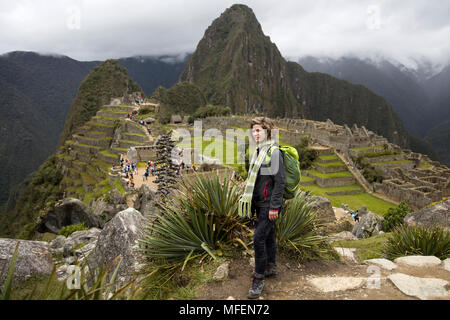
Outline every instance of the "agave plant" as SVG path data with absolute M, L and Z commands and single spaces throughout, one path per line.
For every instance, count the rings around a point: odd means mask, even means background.
M 318 257 L 335 256 L 332 249 L 327 243 L 327 238 L 318 234 L 318 230 L 321 225 L 320 220 L 316 217 L 316 212 L 313 208 L 313 201 L 309 200 L 303 192 L 299 191 L 293 199 L 286 201 L 284 210 L 282 214 L 282 219 L 277 219 L 276 226 L 277 242 L 280 249 L 284 249 L 295 253 L 300 260 L 309 259 L 313 259 Z
M 234 241 L 246 246 L 239 236 L 243 231 L 247 231 L 245 224 L 237 216 L 237 207 L 241 190 L 239 186 L 230 182 L 232 180 L 226 178 L 220 179 L 217 173 L 212 179 L 198 174 L 193 179 L 185 181 L 182 189 L 175 198 L 174 203 L 162 209 L 156 220 L 146 226 L 146 235 L 141 241 L 144 246 L 143 251 L 144 256 L 157 260 L 163 263 L 175 263 L 184 261 L 184 266 L 190 259 L 207 254 L 216 259 L 216 254 L 220 254 L 221 246 Z
M 439 227 L 434 227 L 430 228 L 418 226 L 399 226 L 394 228 L 383 250 L 383 255 L 388 259 L 393 260 L 398 257 L 412 255 L 433 255 L 441 259 L 445 259 L 450 257 L 450 233 L 443 228 Z

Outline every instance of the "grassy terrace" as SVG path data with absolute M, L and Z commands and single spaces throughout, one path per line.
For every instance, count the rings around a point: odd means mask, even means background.
M 325 179 L 329 179 L 345 177 L 353 177 L 353 175 L 348 171 L 344 171 L 332 173 L 325 174 L 315 170 L 308 169 L 306 171 L 315 176 L 318 177 Z
M 91 118 L 94 119 L 103 119 L 116 121 L 114 120 L 120 120 L 117 118 L 111 117 L 99 116 L 95 116 Z
M 118 141 L 121 142 L 133 144 L 138 145 L 142 144 L 143 143 L 138 141 L 132 140 L 128 140 L 122 139 Z
M 208 157 L 214 157 L 219 158 L 220 161 L 235 168 L 239 165 L 237 162 L 238 157 L 237 144 L 236 142 L 228 141 L 222 138 L 213 138 L 211 142 L 211 140 L 200 137 L 194 137 L 194 138 L 183 140 L 177 144 L 178 147 L 185 148 L 193 148 L 197 145 L 202 145 L 202 154 Z
M 360 185 L 355 184 L 351 185 L 334 187 L 323 188 L 317 185 L 305 186 L 305 188 L 309 190 L 311 192 L 319 193 L 325 195 L 327 191 L 328 192 L 332 192 L 351 191 L 361 189 Z
M 105 177 L 105 176 L 104 172 L 100 171 L 92 165 L 88 164 L 87 167 L 86 166 L 88 172 L 89 172 L 91 176 L 96 176 L 94 177 L 98 180 L 99 179 L 103 180 Z
M 375 165 L 387 165 L 392 164 L 407 163 L 411 163 L 414 161 L 408 160 L 397 160 L 393 161 L 379 162 L 372 163 Z
M 92 145 L 88 145 L 80 143 L 77 143 L 77 145 L 89 148 L 93 148 L 99 150 L 103 148 L 101 147 Z
M 332 155 L 323 155 L 318 157 L 319 159 L 327 161 L 325 160 L 339 160 L 338 156 L 334 154 Z
M 107 136 L 105 137 L 93 138 L 85 136 L 82 136 L 75 134 L 72 136 L 77 137 L 91 141 L 106 140 L 112 140 L 112 137 Z
M 99 127 L 103 127 L 114 128 L 114 125 L 110 125 L 97 122 L 91 121 L 87 122 L 88 125 L 95 127 L 95 126 Z M 115 118 L 110 118 L 113 119 Z
M 101 112 L 116 113 L 127 115 L 126 114 L 130 113 L 128 111 L 108 110 L 102 109 L 98 111 Z
M 326 194 L 326 192 L 348 191 L 355 190 L 350 188 L 356 188 L 356 185 L 342 187 L 322 188 L 316 185 L 310 185 L 302 186 L 301 184 L 300 188 L 304 191 L 310 191 L 314 195 L 325 197 L 329 199 L 333 207 L 341 207 L 342 204 L 348 204 L 352 210 L 358 210 L 364 205 L 371 211 L 380 216 L 382 216 L 387 212 L 390 207 L 395 207 L 395 205 L 371 195 L 367 193 L 363 193 L 351 195 L 347 195 L 331 196 Z M 347 187 L 350 190 L 346 190 Z
M 303 181 L 304 182 L 314 181 L 315 179 L 315 178 L 308 176 L 307 176 L 302 173 L 301 176 L 300 185 Z
M 128 151 L 128 148 L 124 148 L 116 147 L 115 148 L 111 148 L 112 150 L 116 150 L 120 152 L 125 153 Z M 116 156 L 117 158 L 117 155 Z
M 424 169 L 432 169 L 434 166 L 429 163 L 425 161 L 421 161 L 419 168 Z
M 356 151 L 372 150 L 375 149 L 382 149 L 385 147 L 381 146 L 374 146 L 376 147 L 370 146 L 366 146 L 368 147 L 363 147 L 353 148 L 349 150 Z
M 126 132 L 122 132 L 123 135 L 137 136 L 142 137 L 147 137 L 147 135 L 145 134 L 136 133 Z
M 111 164 L 108 163 L 99 159 L 93 159 L 91 162 L 101 169 L 104 173 L 107 173 L 111 167 Z M 117 154 L 114 159 L 110 159 L 116 161 L 118 158 Z
M 340 166 L 344 166 L 344 163 L 340 161 L 336 161 L 338 162 L 331 162 L 325 163 L 315 162 L 315 164 L 323 167 L 331 167 Z
M 100 151 L 99 153 L 106 156 L 116 159 L 117 159 L 117 155 L 113 153 L 112 153 L 107 149 Z

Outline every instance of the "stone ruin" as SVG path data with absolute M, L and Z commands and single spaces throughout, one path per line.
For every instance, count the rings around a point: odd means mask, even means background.
M 352 158 L 367 152 L 379 152 L 387 150 L 393 151 L 393 155 L 381 156 L 377 158 L 370 159 L 371 164 L 379 168 L 383 173 L 384 179 L 383 183 L 366 184 L 374 191 L 385 194 L 389 198 L 398 201 L 405 201 L 411 208 L 420 209 L 427 205 L 450 195 L 450 169 L 436 161 L 432 161 L 425 155 L 406 150 L 371 131 L 363 126 L 359 127 L 355 124 L 350 128 L 344 124 L 343 126 L 335 124 L 329 119 L 325 122 L 302 119 L 273 119 L 275 126 L 281 130 L 283 142 L 293 145 L 297 144 L 306 137 L 310 143 L 314 143 L 333 148 L 342 154 L 348 164 L 355 167 Z M 248 128 L 250 118 L 240 117 L 233 117 L 219 118 L 215 117 L 203 119 L 203 129 L 216 128 L 223 131 L 233 126 Z M 420 168 L 423 161 L 432 165 L 431 169 Z M 361 178 L 365 180 L 362 174 L 358 174 Z
M 440 201 L 444 197 L 450 196 L 450 169 L 444 166 L 436 166 L 431 169 L 416 168 L 412 170 L 405 170 L 401 168 L 396 168 L 391 171 L 391 177 L 384 180 L 382 184 L 374 183 L 374 191 L 382 193 L 397 201 L 405 201 L 411 207 L 415 209 L 420 209 L 434 202 Z
M 157 158 L 154 165 L 158 166 L 157 171 L 157 178 L 153 181 L 158 184 L 157 195 L 161 197 L 161 199 L 166 200 L 170 194 L 172 190 L 177 183 L 177 177 L 176 173 L 179 167 L 173 162 L 172 155 L 172 151 L 175 146 L 174 142 L 171 138 L 172 129 L 169 132 L 161 136 L 156 142 L 156 152 Z

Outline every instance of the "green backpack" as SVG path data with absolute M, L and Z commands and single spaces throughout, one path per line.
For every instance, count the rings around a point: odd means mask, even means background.
M 289 146 L 272 146 L 269 152 L 271 156 L 273 148 L 279 148 L 284 156 L 285 175 L 286 183 L 283 195 L 283 198 L 290 199 L 294 198 L 296 192 L 299 186 L 301 175 L 299 160 L 297 149 L 293 147 Z

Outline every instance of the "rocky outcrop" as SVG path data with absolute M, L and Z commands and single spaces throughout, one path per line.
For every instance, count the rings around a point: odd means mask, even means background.
M 360 221 L 353 227 L 352 234 L 359 238 L 366 238 L 377 235 L 382 231 L 383 224 L 382 223 L 382 218 L 373 214 L 373 213 L 369 212 L 360 218 Z
M 7 239 L 1 238 L 0 241 L 0 272 L 4 266 L 5 268 L 3 274 L 0 274 L 0 286 L 4 283 L 7 275 L 7 271 L 10 265 L 17 243 L 20 241 L 18 257 L 16 262 L 13 280 L 13 286 L 25 280 L 30 276 L 39 275 L 50 275 L 53 269 L 53 265 L 52 256 L 50 250 L 50 246 L 48 242 Z
M 134 208 L 140 212 L 145 217 L 150 220 L 154 220 L 155 216 L 158 211 L 156 204 L 157 198 L 156 194 L 147 184 L 143 184 L 139 190 L 137 198 L 134 204 Z
M 42 233 L 49 232 L 58 234 L 64 226 L 84 223 L 88 227 L 92 227 L 103 228 L 104 223 L 100 218 L 96 217 L 82 201 L 74 198 L 66 198 L 56 203 L 53 207 L 48 209 L 46 213 L 41 217 L 36 227 L 36 231 Z
M 109 221 L 119 212 L 124 210 L 128 208 L 126 200 L 118 191 L 114 189 L 114 190 L 110 192 L 107 198 L 103 197 L 92 202 L 92 211 L 94 215 L 105 221 Z
M 430 207 L 422 209 L 416 212 L 407 214 L 404 219 L 404 224 L 412 226 L 416 226 L 433 227 L 437 226 L 447 228 L 445 229 L 450 230 L 450 199 Z
M 130 278 L 134 272 L 139 270 L 141 262 L 141 252 L 138 250 L 139 246 L 138 240 L 142 238 L 146 220 L 141 213 L 133 208 L 129 208 L 118 213 L 113 219 L 108 222 L 98 236 L 97 243 L 93 252 L 89 259 L 89 261 L 97 265 L 103 260 L 105 265 L 109 264 L 119 255 L 122 260 L 118 272 L 118 279 L 123 281 Z M 109 271 L 114 271 L 117 264 Z
M 332 234 L 329 236 L 331 242 L 343 240 L 358 240 L 358 238 L 349 231 L 343 231 L 338 233 Z
M 311 196 L 310 199 L 314 202 L 312 208 L 317 211 L 317 217 L 321 219 L 326 223 L 335 222 L 336 220 L 335 214 L 332 206 L 330 201 L 327 198 L 318 196 Z
M 77 231 L 68 236 L 67 238 L 63 236 L 59 236 L 50 243 L 50 249 L 53 255 L 61 255 L 62 253 L 63 262 L 70 264 L 77 260 L 80 261 L 87 257 L 90 252 L 94 247 L 101 230 L 97 228 L 92 228 L 88 230 Z

